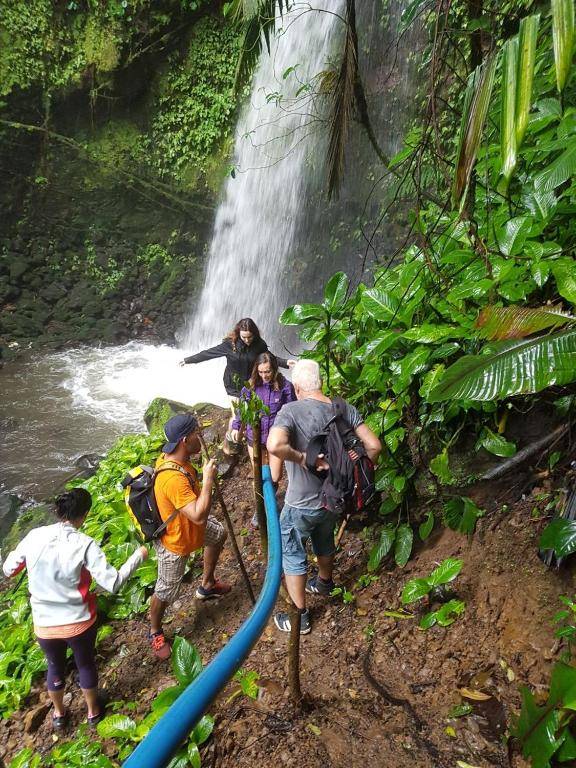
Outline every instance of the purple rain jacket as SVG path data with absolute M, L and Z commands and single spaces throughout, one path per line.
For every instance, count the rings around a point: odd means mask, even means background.
M 284 404 L 296 400 L 296 396 L 292 383 L 284 378 L 284 382 L 280 389 L 274 389 L 272 384 L 268 384 L 264 383 L 256 386 L 255 393 L 270 410 L 270 414 L 262 416 L 261 421 L 261 444 L 266 445 L 267 440 L 270 429 L 273 425 L 276 416 Z M 245 386 L 240 393 L 240 398 L 244 400 L 249 400 L 253 391 Z M 232 430 L 239 430 L 241 427 L 241 421 L 239 413 L 237 411 L 232 424 Z M 253 439 L 252 428 L 247 424 L 246 429 L 247 438 L 250 445 L 252 445 Z

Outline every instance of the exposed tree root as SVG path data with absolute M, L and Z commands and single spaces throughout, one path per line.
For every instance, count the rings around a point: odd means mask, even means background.
M 421 735 L 426 728 L 425 724 L 418 715 L 409 701 L 405 699 L 397 697 L 390 693 L 384 685 L 375 678 L 370 669 L 370 660 L 372 645 L 371 643 L 363 659 L 363 672 L 369 684 L 378 694 L 382 698 L 389 704 L 396 707 L 401 707 L 412 721 L 414 726 L 412 734 L 419 747 L 429 754 L 433 762 L 434 768 L 448 768 L 448 765 L 442 758 L 436 747 Z

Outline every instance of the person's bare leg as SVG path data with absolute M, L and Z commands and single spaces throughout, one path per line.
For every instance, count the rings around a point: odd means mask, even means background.
M 101 714 L 100 710 L 100 706 L 98 696 L 98 688 L 94 688 L 90 689 L 81 689 L 84 698 L 87 706 L 88 713 L 88 717 L 94 717 Z
M 65 690 L 64 685 L 61 689 L 57 690 L 49 690 L 48 694 L 54 708 L 54 717 L 63 717 L 66 713 L 66 709 L 63 702 Z
M 334 562 L 334 555 L 328 556 L 317 556 L 319 576 L 325 581 L 330 581 L 332 578 Z
M 151 633 L 153 634 L 161 630 L 163 617 L 168 604 L 166 602 L 162 601 L 155 595 L 153 595 L 150 602 L 150 615 Z
M 285 574 L 285 581 L 287 590 L 293 602 L 297 608 L 302 610 L 306 608 L 306 595 L 305 591 L 306 579 L 306 575 L 299 575 Z
M 203 563 L 202 588 L 209 589 L 213 587 L 215 583 L 215 569 L 222 550 L 223 544 L 219 546 L 209 545 L 204 546 Z

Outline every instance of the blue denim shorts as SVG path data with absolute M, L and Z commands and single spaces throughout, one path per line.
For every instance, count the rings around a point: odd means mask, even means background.
M 285 504 L 280 517 L 280 523 L 282 542 L 283 573 L 290 575 L 306 575 L 307 568 L 306 541 L 310 539 L 315 556 L 329 556 L 335 553 L 334 532 L 338 517 L 327 509 L 300 509 Z

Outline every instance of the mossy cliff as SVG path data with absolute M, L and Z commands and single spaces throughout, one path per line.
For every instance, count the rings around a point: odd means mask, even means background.
M 239 43 L 239 30 L 223 17 L 219 2 L 204 0 L 115 0 L 56 3 L 51 0 L 6 0 L 0 23 L 0 160 L 9 183 L 1 186 L 0 201 L 0 357 L 10 354 L 8 345 L 116 342 L 137 337 L 171 341 L 198 286 L 220 185 L 228 169 L 235 104 L 233 86 Z

